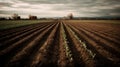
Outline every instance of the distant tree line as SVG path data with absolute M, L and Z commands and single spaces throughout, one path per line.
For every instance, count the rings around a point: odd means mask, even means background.
M 0 20 L 6 20 L 8 19 L 4 17 L 0 17 Z
M 77 20 L 120 20 L 120 17 L 74 17 L 72 13 L 69 13 L 68 15 L 64 17 L 58 18 L 57 19 L 63 19 L 68 20 L 72 19 Z M 14 14 L 10 17 L 6 18 L 4 17 L 0 17 L 0 20 L 22 20 L 20 19 L 25 20 L 34 20 L 38 19 L 37 16 L 31 15 L 27 16 L 29 17 L 25 19 L 23 17 L 22 19 L 20 15 L 19 17 L 19 15 L 15 13 L 16 14 Z M 38 18 L 42 20 L 52 19 L 56 19 L 57 18 Z
M 102 17 L 96 17 L 98 18 L 94 17 L 90 18 L 92 17 L 77 17 L 73 19 L 80 20 L 120 20 L 120 17 L 110 17 L 106 18 Z

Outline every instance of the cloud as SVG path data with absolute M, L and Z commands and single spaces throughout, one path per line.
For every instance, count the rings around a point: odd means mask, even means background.
M 40 17 L 55 17 L 62 16 L 60 17 L 67 15 L 68 13 L 72 13 L 75 15 L 73 16 L 88 17 L 95 17 L 102 16 L 100 17 L 109 16 L 115 17 L 116 16 L 120 16 L 120 0 L 0 0 L 0 16 L 9 16 L 13 14 L 13 13 L 17 13 L 22 16 L 26 17 L 30 14 L 36 15 Z

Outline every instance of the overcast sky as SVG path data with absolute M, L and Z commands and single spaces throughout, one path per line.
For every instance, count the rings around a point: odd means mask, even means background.
M 61 17 L 65 16 L 70 13 L 73 13 L 74 16 L 79 17 L 106 17 L 104 16 L 113 17 L 120 16 L 120 0 L 0 0 L 0 16 L 10 16 L 14 13 L 16 13 L 23 17 L 28 17 L 29 14 L 33 15 L 37 15 L 39 17 Z

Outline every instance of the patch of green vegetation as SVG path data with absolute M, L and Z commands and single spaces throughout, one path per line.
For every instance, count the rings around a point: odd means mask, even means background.
M 0 22 L 0 30 L 2 30 L 12 28 L 23 26 L 33 24 L 44 22 L 50 22 L 54 20 L 3 20 L 1 21 Z

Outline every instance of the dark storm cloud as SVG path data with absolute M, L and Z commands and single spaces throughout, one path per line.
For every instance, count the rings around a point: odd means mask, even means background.
M 23 15 L 27 15 L 31 13 L 31 14 L 43 16 L 64 16 L 65 14 L 72 13 L 76 16 L 80 16 L 82 17 L 86 16 L 87 18 L 87 16 L 91 17 L 102 16 L 120 16 L 120 0 L 0 0 L 0 14 L 4 14 L 17 13 Z
M 12 4 L 8 3 L 4 3 L 0 2 L 0 5 L 3 6 L 10 6 Z
M 13 5 L 10 3 L 4 3 L 0 2 L 0 7 L 9 6 Z
M 58 4 L 58 3 L 60 4 L 63 3 L 61 4 L 72 3 L 68 1 L 72 1 L 70 0 L 20 0 L 28 3 L 37 4 Z

